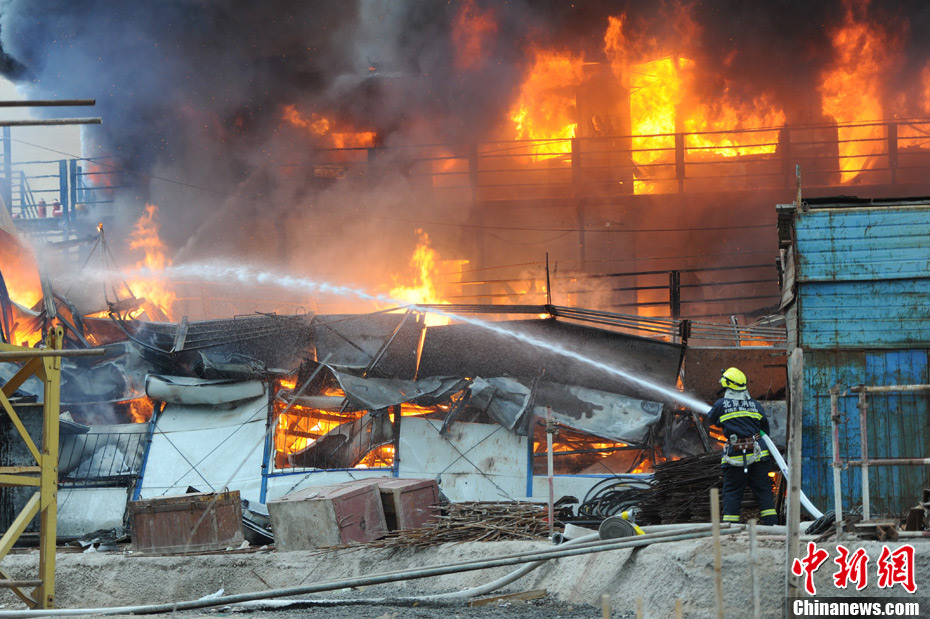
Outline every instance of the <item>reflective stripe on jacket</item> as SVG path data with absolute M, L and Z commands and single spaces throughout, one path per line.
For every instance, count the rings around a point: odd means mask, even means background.
M 760 432 L 769 433 L 769 424 L 761 404 L 744 393 L 736 393 L 728 390 L 727 395 L 733 397 L 725 397 L 716 401 L 709 414 L 709 424 L 721 427 L 725 438 L 729 439 L 734 434 L 739 438 L 751 437 Z

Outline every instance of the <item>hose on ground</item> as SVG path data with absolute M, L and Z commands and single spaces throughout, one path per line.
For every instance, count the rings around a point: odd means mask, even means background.
M 213 598 L 161 604 L 102 608 L 62 609 L 10 611 L 0 611 L 0 617 L 5 618 L 72 616 L 126 614 L 144 614 L 165 613 L 220 606 L 348 588 L 374 585 L 400 581 L 532 562 L 647 545 L 656 542 L 671 542 L 710 536 L 712 532 L 703 530 L 698 532 L 685 532 L 673 535 L 656 534 L 624 538 L 620 541 L 596 542 L 570 548 L 552 549 L 497 558 L 390 572 L 288 588 L 222 596 Z M 725 528 L 724 534 L 740 532 L 742 527 Z
M 412 599 L 423 601 L 436 601 L 474 597 L 489 593 L 505 586 L 519 579 L 547 562 L 549 560 L 541 560 L 526 564 L 501 578 L 484 585 L 460 591 L 434 595 L 418 596 Z M 595 533 L 561 543 L 560 548 L 572 545 L 577 545 L 597 540 L 599 539 L 599 534 Z M 405 600 L 412 598 L 401 598 Z
M 649 484 L 641 479 L 618 476 L 601 480 L 590 489 L 577 509 L 578 517 L 587 520 L 602 520 L 613 515 L 617 515 L 638 505 L 649 493 Z

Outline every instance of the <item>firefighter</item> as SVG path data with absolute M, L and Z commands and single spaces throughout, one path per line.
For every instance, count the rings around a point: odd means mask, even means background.
M 723 470 L 723 522 L 740 522 L 742 496 L 747 482 L 759 505 L 762 524 L 767 525 L 778 524 L 769 474 L 771 457 L 761 438 L 760 432 L 769 433 L 769 422 L 760 403 L 751 398 L 747 390 L 747 378 L 739 369 L 732 367 L 723 371 L 720 381 L 725 396 L 715 402 L 709 414 L 709 424 L 721 427 L 727 442 L 724 448 L 721 466 Z

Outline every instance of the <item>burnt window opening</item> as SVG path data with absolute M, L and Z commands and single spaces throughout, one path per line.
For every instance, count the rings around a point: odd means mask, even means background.
M 616 475 L 634 473 L 652 473 L 655 462 L 663 459 L 653 446 L 645 443 L 639 444 L 619 442 L 590 435 L 559 426 L 553 437 L 553 458 L 554 474 L 559 475 L 589 474 L 594 475 Z M 547 475 L 547 448 L 546 425 L 545 420 L 537 419 L 533 426 L 533 475 Z
M 293 395 L 297 381 L 281 381 L 272 405 L 273 439 L 273 470 L 278 471 L 292 471 L 306 469 L 358 469 L 389 468 L 394 465 L 401 419 L 405 417 L 419 417 L 442 420 L 463 396 L 461 392 L 453 396 L 448 402 L 430 406 L 421 406 L 407 402 L 381 409 L 367 410 L 354 408 L 346 398 L 345 393 L 334 380 L 316 382 L 317 390 L 315 395 Z M 478 413 L 464 415 L 466 420 L 474 418 Z

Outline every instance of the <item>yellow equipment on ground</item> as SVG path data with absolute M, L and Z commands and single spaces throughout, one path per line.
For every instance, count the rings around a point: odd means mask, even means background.
M 60 325 L 49 330 L 44 349 L 35 349 L 0 343 L 0 362 L 18 362 L 24 364 L 0 389 L 0 404 L 9 417 L 35 461 L 36 466 L 0 466 L 0 486 L 28 486 L 37 489 L 0 539 L 0 562 L 5 558 L 30 522 L 38 515 L 40 520 L 40 536 L 38 578 L 34 580 L 13 580 L 0 566 L 0 587 L 9 588 L 31 608 L 54 608 L 59 432 L 60 376 L 63 330 Z M 43 383 L 43 426 L 41 448 L 36 446 L 11 404 L 9 399 L 24 382 L 35 374 Z

